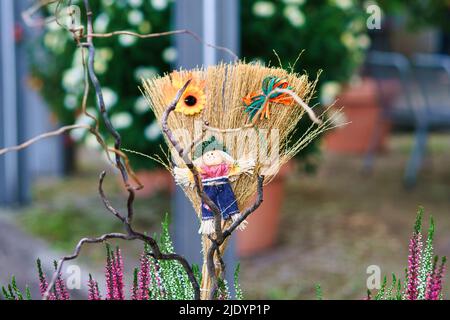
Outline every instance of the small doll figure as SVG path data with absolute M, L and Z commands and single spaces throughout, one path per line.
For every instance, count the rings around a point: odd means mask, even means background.
M 204 188 L 203 190 L 219 209 L 223 220 L 227 220 L 231 218 L 234 223 L 240 216 L 240 211 L 238 207 L 236 197 L 232 188 L 231 182 L 237 179 L 240 174 L 252 174 L 255 166 L 255 161 L 246 159 L 235 160 L 227 153 L 214 141 L 208 145 L 207 150 L 193 162 L 201 177 Z M 202 220 L 199 233 L 206 235 L 214 233 L 214 214 L 207 204 L 202 202 L 201 206 Z M 189 169 L 174 167 L 174 174 L 176 183 L 185 186 L 194 187 L 194 180 L 192 174 Z M 246 224 L 246 220 L 240 225 L 240 229 L 244 229 Z

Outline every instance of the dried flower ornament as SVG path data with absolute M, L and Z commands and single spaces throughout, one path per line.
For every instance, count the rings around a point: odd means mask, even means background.
M 290 90 L 293 88 L 285 81 L 273 76 L 268 76 L 262 81 L 262 91 L 257 93 L 253 92 L 244 97 L 243 101 L 245 105 L 245 112 L 248 113 L 251 121 L 256 122 L 259 114 L 259 120 L 270 119 L 270 103 L 274 103 L 288 106 L 292 104 L 293 98 L 289 95 L 285 93 L 277 92 L 276 89 L 285 89 Z
M 172 83 L 164 88 L 164 95 L 170 99 L 175 95 L 177 91 L 181 89 L 187 80 L 191 79 L 190 85 L 187 88 L 177 105 L 175 111 L 183 114 L 189 116 L 193 116 L 198 114 L 202 112 L 206 105 L 206 96 L 204 91 L 205 87 L 205 81 L 201 80 L 195 75 L 191 73 L 186 74 L 182 75 L 180 73 L 174 72 L 172 75 Z

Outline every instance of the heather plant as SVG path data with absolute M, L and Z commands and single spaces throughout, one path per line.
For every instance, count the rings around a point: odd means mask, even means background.
M 392 274 L 392 280 L 389 285 L 385 275 L 380 289 L 373 294 L 369 291 L 366 299 L 383 300 L 439 300 L 443 299 L 443 284 L 446 268 L 446 257 L 442 257 L 439 261 L 439 257 L 434 255 L 434 250 L 433 243 L 435 231 L 435 226 L 433 218 L 431 217 L 424 247 L 423 241 L 424 237 L 422 233 L 423 217 L 424 212 L 423 208 L 419 208 L 416 219 L 412 235 L 410 239 L 409 246 L 408 266 L 405 270 L 405 277 L 404 281 Z
M 122 253 L 119 247 L 113 248 L 106 242 L 106 261 L 104 269 L 105 281 L 105 293 L 100 292 L 98 282 L 90 273 L 87 284 L 88 290 L 88 300 L 190 300 L 194 299 L 194 291 L 185 271 L 177 261 L 159 261 L 152 256 L 150 247 L 145 245 L 139 260 L 139 266 L 133 270 L 133 280 L 129 288 L 129 294 L 124 281 L 124 263 Z M 25 290 L 25 294 L 18 288 L 16 279 L 13 275 L 10 285 L 2 287 L 2 295 L 7 300 L 32 300 L 29 286 Z M 161 250 L 168 253 L 173 253 L 173 243 L 169 231 L 169 220 L 167 214 L 162 224 L 162 231 L 158 241 Z M 62 275 L 58 274 L 57 281 L 48 296 L 48 300 L 71 300 Z M 39 281 L 39 290 L 43 298 L 49 286 L 40 258 L 36 262 Z M 217 292 L 217 299 L 228 300 L 232 298 L 226 280 L 219 279 L 219 288 Z M 234 283 L 236 290 L 236 299 L 243 299 L 242 289 L 239 284 L 239 275 L 240 269 L 239 264 L 234 273 Z M 198 266 L 194 266 L 193 270 L 198 281 L 201 282 L 201 275 Z M 55 271 L 58 263 L 54 262 Z

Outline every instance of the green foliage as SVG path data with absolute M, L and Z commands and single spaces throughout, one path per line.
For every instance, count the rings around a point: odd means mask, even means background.
M 57 249 L 70 250 L 73 248 L 74 244 L 78 242 L 80 238 L 87 234 L 91 235 L 107 233 L 113 230 L 117 231 L 122 229 L 121 223 L 106 216 L 98 215 L 76 207 L 69 206 L 59 210 L 48 210 L 44 208 L 39 208 L 31 209 L 26 213 L 19 217 L 20 224 L 27 232 L 42 237 L 54 245 Z
M 323 300 L 323 294 L 322 289 L 320 284 L 316 284 L 315 287 L 315 291 L 316 299 L 319 300 Z
M 238 263 L 235 270 L 234 275 L 234 282 L 235 292 L 235 296 L 237 300 L 244 300 L 244 297 L 242 289 L 239 282 L 240 268 L 240 264 Z
M 190 300 L 194 298 L 194 292 L 190 283 L 188 277 L 181 264 L 177 261 L 168 260 L 158 261 L 161 268 L 161 274 L 164 286 L 166 298 L 168 300 Z M 167 213 L 162 223 L 162 230 L 159 242 L 161 251 L 167 253 L 174 253 L 173 243 L 169 231 L 169 216 Z
M 377 3 L 388 13 L 401 15 L 406 17 L 410 28 L 414 30 L 425 27 L 435 27 L 442 28 L 445 32 L 450 32 L 450 26 L 448 22 L 448 17 L 450 10 L 448 0 L 435 0 L 431 1 L 415 0 L 410 0 L 406 1 L 400 0 L 377 0 Z
M 418 234 L 419 233 L 421 232 L 422 227 L 422 223 L 423 219 L 424 209 L 423 207 L 419 207 L 416 217 L 414 228 L 414 232 Z
M 31 295 L 30 290 L 28 286 L 26 286 L 25 291 L 25 296 L 22 292 L 18 287 L 17 284 L 15 276 L 12 276 L 11 283 L 6 286 L 2 286 L 2 294 L 5 300 L 24 300 L 24 296 L 26 300 L 31 300 Z

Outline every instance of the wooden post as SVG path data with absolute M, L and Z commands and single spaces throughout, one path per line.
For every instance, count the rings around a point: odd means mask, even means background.
M 175 29 L 188 29 L 200 35 L 208 43 L 226 47 L 238 54 L 239 42 L 238 33 L 239 27 L 238 0 L 192 0 L 188 1 L 175 1 Z M 181 189 L 177 188 L 174 199 L 174 241 L 177 252 L 185 256 L 189 261 L 201 265 L 203 261 L 203 256 L 200 250 L 202 241 L 197 232 L 199 227 L 195 212 Z M 178 53 L 177 67 L 192 68 L 202 65 L 206 66 L 215 64 L 221 61 L 230 61 L 231 57 L 226 53 L 204 46 L 191 37 L 184 35 L 176 36 L 176 46 Z M 236 264 L 235 247 L 233 237 L 228 244 L 228 249 L 223 257 L 227 268 L 226 278 L 230 287 L 231 292 L 234 292 L 233 283 L 233 275 Z M 203 289 L 207 290 L 208 282 L 203 281 Z M 203 290 L 202 299 L 208 294 Z

